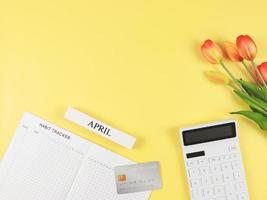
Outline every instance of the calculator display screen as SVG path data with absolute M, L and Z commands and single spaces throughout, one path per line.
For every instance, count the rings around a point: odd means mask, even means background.
M 183 131 L 183 137 L 184 145 L 186 146 L 190 145 L 197 144 L 214 141 L 219 140 L 236 137 L 235 123 L 233 122 L 225 124 L 224 124 L 207 127 Z

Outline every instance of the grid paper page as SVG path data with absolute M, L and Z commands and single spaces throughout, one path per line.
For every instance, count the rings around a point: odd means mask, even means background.
M 133 162 L 114 153 L 103 148 L 93 144 L 90 148 L 90 150 L 88 153 L 76 178 L 72 188 L 66 200 L 147 200 L 149 197 L 151 192 L 143 192 L 127 194 L 117 194 L 117 191 L 115 183 L 114 167 L 121 165 L 132 164 Z
M 17 128 L 12 141 L 1 163 L 0 170 L 0 200 L 95 200 L 147 200 L 151 192 L 146 192 L 123 195 L 118 195 L 116 192 L 115 179 L 113 170 L 113 166 L 133 163 L 133 162 L 77 136 L 44 120 L 29 113 L 25 113 Z
M 24 116 L 16 131 L 16 133 L 10 146 L 1 164 L 0 179 L 0 200 L 64 200 L 74 180 L 89 146 L 87 143 L 77 140 L 72 136 L 69 141 L 56 134 L 53 134 L 39 127 L 40 120 L 32 115 L 27 113 Z M 55 127 L 46 122 L 41 122 L 56 130 L 63 131 L 57 127 Z

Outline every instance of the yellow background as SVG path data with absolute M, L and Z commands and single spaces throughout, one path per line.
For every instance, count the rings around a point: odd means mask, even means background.
M 222 1 L 208 0 L 197 1 L 165 0 L 111 0 L 83 1 L 49 0 L 45 1 L 27 0 L 9 0 L 0 2 L 0 151 L 3 156 L 17 124 L 24 111 L 29 111 L 138 162 L 151 161 L 160 161 L 162 170 L 163 189 L 152 192 L 151 200 L 176 199 L 185 200 L 189 198 L 180 144 L 178 138 L 178 129 L 182 126 L 231 118 L 237 119 L 239 125 L 240 141 L 251 199 L 262 200 L 267 198 L 267 133 L 262 132 L 251 122 L 241 117 L 228 115 L 229 111 L 243 110 L 246 106 L 226 88 L 210 83 L 203 75 L 203 71 L 218 68 L 204 61 L 199 54 L 199 46 L 204 39 L 211 38 L 220 42 L 227 40 L 234 41 L 238 34 L 250 34 L 258 44 L 259 51 L 257 62 L 267 59 L 266 1 L 253 0 L 255 1 L 227 0 Z M 134 150 L 128 150 L 91 133 L 63 119 L 63 115 L 68 106 L 73 106 L 138 138 Z M 237 74 L 242 73 L 238 65 L 228 65 Z

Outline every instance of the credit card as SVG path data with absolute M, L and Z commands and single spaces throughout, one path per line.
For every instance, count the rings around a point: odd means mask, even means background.
M 149 162 L 145 163 L 135 164 L 128 165 L 118 166 L 114 168 L 117 189 L 117 193 L 120 194 L 130 193 L 160 189 L 162 186 L 160 172 L 160 167 L 159 162 Z

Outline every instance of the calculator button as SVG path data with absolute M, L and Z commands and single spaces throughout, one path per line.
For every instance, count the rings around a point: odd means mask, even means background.
M 204 188 L 203 193 L 204 193 L 204 197 L 207 198 L 213 197 L 214 195 L 213 188 Z
M 217 186 L 214 188 L 216 196 L 224 196 L 225 194 L 224 187 L 222 186 Z
M 209 157 L 209 161 L 210 163 L 214 163 L 219 162 L 219 157 L 211 157 L 210 159 Z
M 213 174 L 220 173 L 221 172 L 221 168 L 220 165 L 211 165 L 211 170 Z
M 196 190 L 192 190 L 192 195 L 193 199 L 198 199 L 203 197 L 202 191 L 199 189 L 194 189 Z
M 224 155 L 220 156 L 221 163 L 222 162 L 226 162 L 230 160 L 230 156 L 228 155 Z
M 233 180 L 233 174 L 231 173 L 227 173 L 223 175 L 224 179 L 225 182 L 229 182 Z
M 242 166 L 240 161 L 233 161 L 232 164 L 233 169 L 240 169 L 241 167 Z
M 248 198 L 247 194 L 243 193 L 238 195 L 238 200 L 248 200 Z
M 204 177 L 203 176 L 202 181 L 203 186 L 207 186 L 212 185 L 212 178 L 207 176 L 208 177 Z
M 237 180 L 242 179 L 242 175 L 240 171 L 235 171 L 234 174 L 234 179 Z
M 228 171 L 232 169 L 231 164 L 230 162 L 225 162 L 227 163 L 223 163 L 221 164 L 222 170 L 223 171 Z
M 187 162 L 187 166 L 189 167 L 193 167 L 197 165 L 197 160 L 190 160 L 188 161 Z
M 233 197 L 227 197 L 227 200 L 237 200 L 236 196 L 231 196 Z
M 240 192 L 245 191 L 246 191 L 246 187 L 244 182 L 237 182 L 236 185 L 236 190 Z
M 238 150 L 238 146 L 234 145 L 230 145 L 229 147 L 229 151 L 232 152 L 233 152 Z
M 190 182 L 192 188 L 200 187 L 201 185 L 201 180 L 199 179 L 191 179 Z
M 209 166 L 204 166 L 199 168 L 200 170 L 201 175 L 206 175 L 210 174 L 210 171 Z
M 234 188 L 232 184 L 228 184 L 228 186 L 227 184 L 225 188 L 227 199 L 236 199 L 235 189 Z
M 212 156 L 207 158 L 203 157 L 187 160 L 188 170 L 189 186 L 190 184 L 191 190 L 192 200 L 249 200 L 246 183 L 244 177 L 243 166 L 239 151 L 239 146 L 234 144 L 232 145 L 228 145 L 229 150 L 229 154 L 224 154 L 217 156 Z
M 240 159 L 240 155 L 238 154 L 232 154 L 230 155 L 231 159 L 236 160 Z
M 223 183 L 223 178 L 221 174 L 216 174 L 218 175 L 214 175 L 213 178 L 213 183 L 215 184 L 219 184 Z
M 198 162 L 199 165 L 207 165 L 208 164 L 208 160 L 205 158 L 201 158 L 203 159 L 199 159 Z
M 191 177 L 195 177 L 199 176 L 199 170 L 196 168 L 191 168 L 193 169 L 189 169 L 188 173 L 189 171 L 189 176 Z

